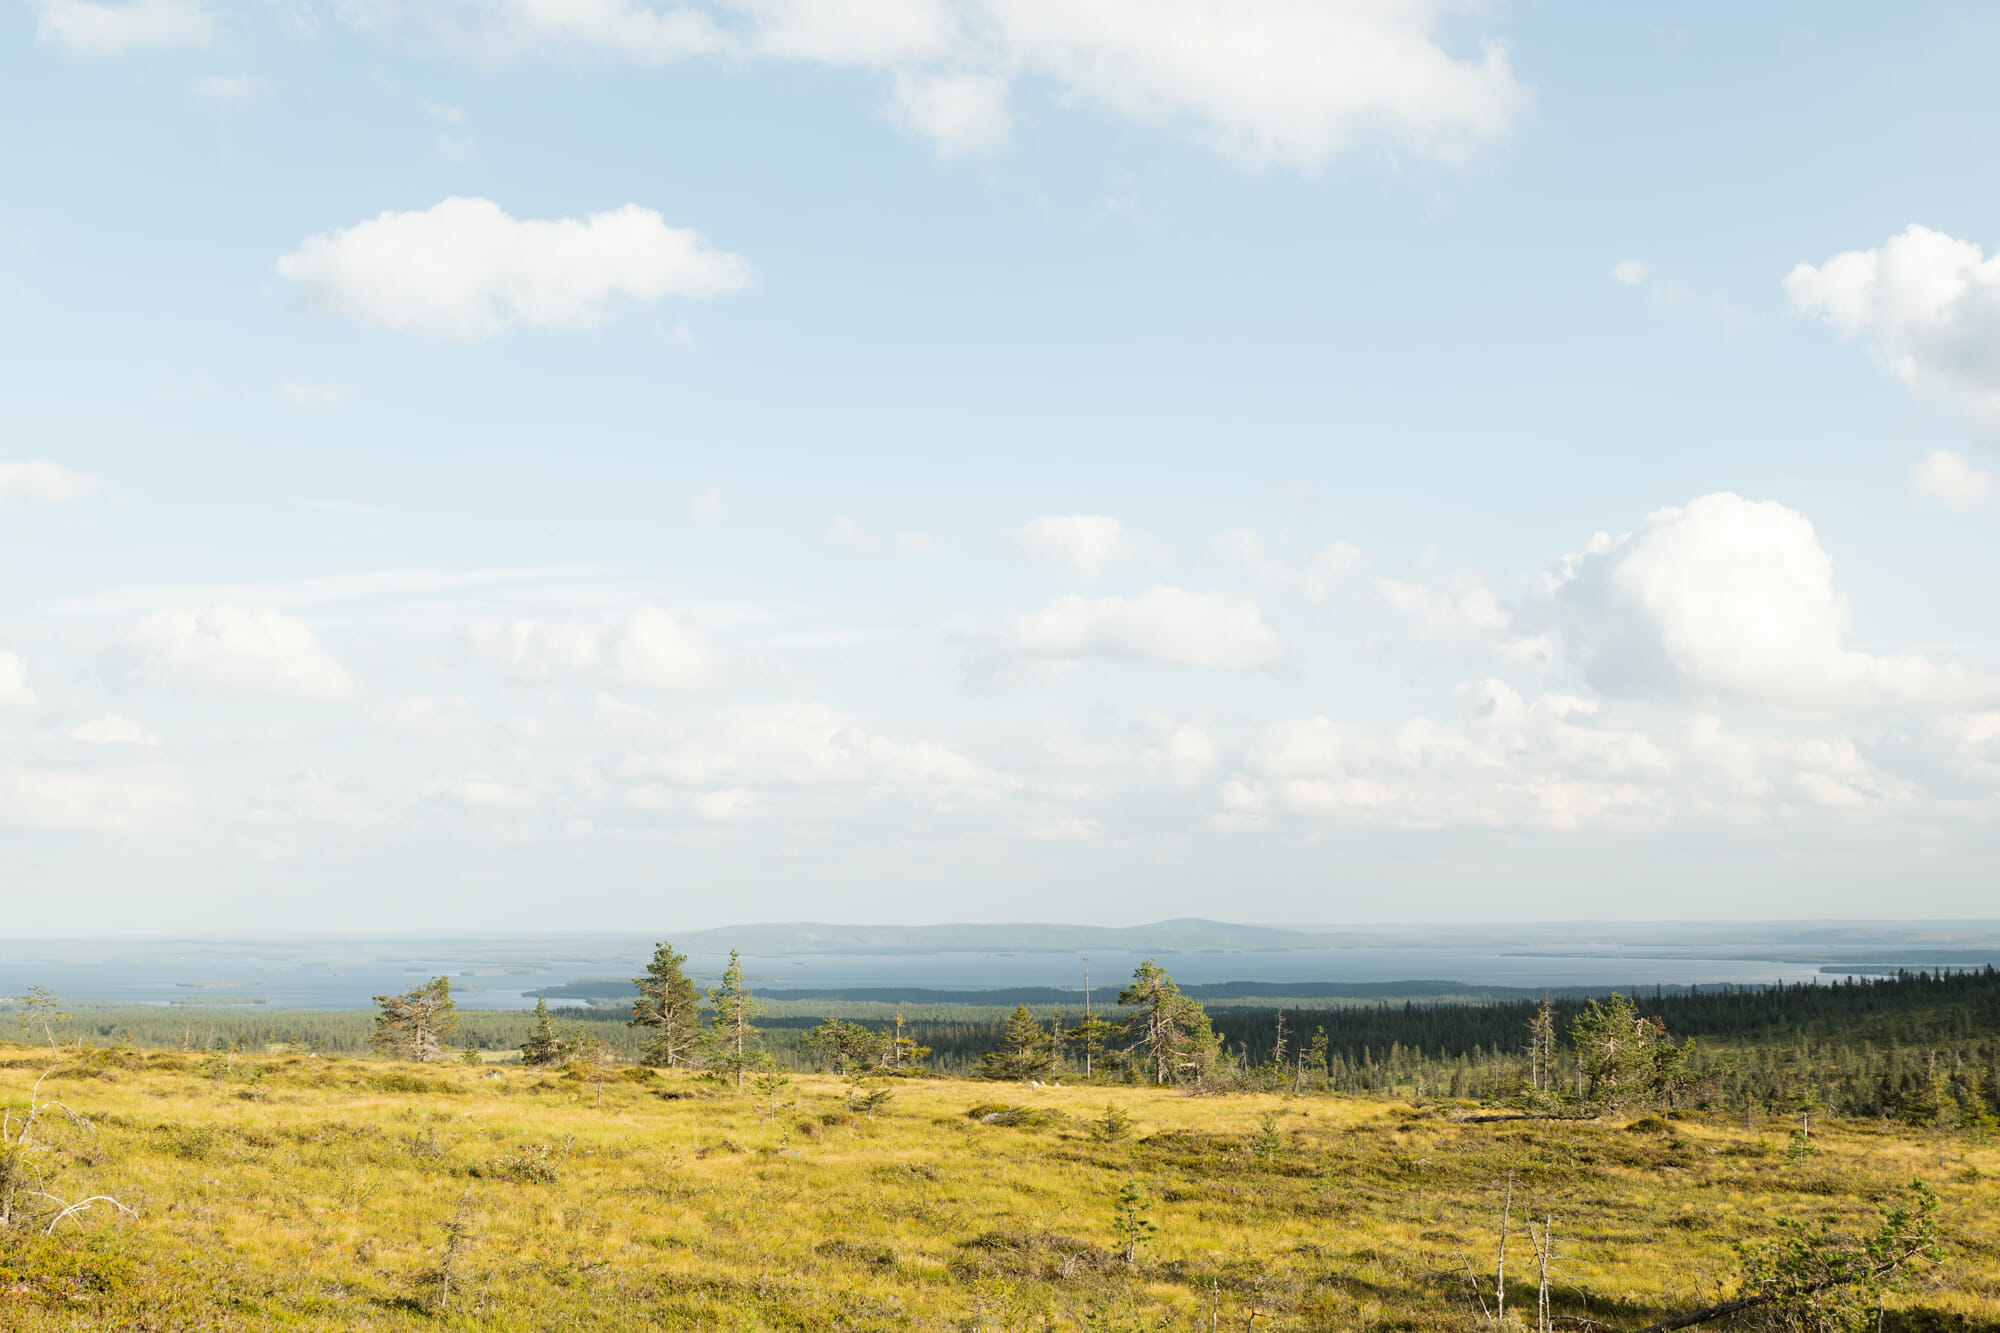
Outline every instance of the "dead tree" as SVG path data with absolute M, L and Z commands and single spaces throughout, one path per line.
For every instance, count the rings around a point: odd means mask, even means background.
M 59 1065 L 52 1062 L 31 1087 L 26 1112 L 16 1113 L 12 1108 L 0 1113 L 0 1232 L 24 1226 L 40 1227 L 45 1235 L 53 1234 L 60 1223 L 102 1204 L 130 1217 L 138 1214 L 111 1195 L 98 1195 L 72 1200 L 55 1192 L 54 1184 L 61 1167 L 55 1144 L 36 1132 L 46 1119 L 59 1114 L 76 1130 L 93 1135 L 96 1127 L 86 1118 L 62 1102 L 40 1099 L 40 1087 Z

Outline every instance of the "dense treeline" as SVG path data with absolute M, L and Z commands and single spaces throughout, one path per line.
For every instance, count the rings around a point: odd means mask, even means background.
M 1990 967 L 1972 972 L 1912 973 L 1822 985 L 1718 986 L 1635 996 L 1637 1008 L 1677 1038 L 1697 1038 L 1688 1066 L 1688 1098 L 1716 1106 L 1776 1113 L 1818 1108 L 1830 1113 L 1950 1121 L 2000 1114 L 2000 973 Z M 1538 1000 L 1489 1003 L 1418 1003 L 1272 1008 L 1228 1007 L 1209 1015 L 1221 1054 L 1246 1078 L 1342 1091 L 1503 1101 L 1519 1096 L 1528 1078 L 1525 1045 Z M 124 1038 L 147 1046 L 289 1045 L 344 1055 L 368 1050 L 375 1019 L 367 1013 L 87 1010 L 74 1021 L 74 1034 L 104 1045 Z M 969 1073 L 1007 1034 L 1008 1012 L 996 1007 L 919 1004 L 904 1012 L 903 1036 L 930 1050 L 927 1066 L 938 1073 Z M 806 1036 L 828 1017 L 855 1017 L 880 1026 L 882 1004 L 790 1001 L 760 1019 L 763 1047 L 781 1068 L 807 1068 Z M 514 1052 L 533 1037 L 535 1018 L 522 1011 L 462 1011 L 457 1039 L 478 1051 Z M 646 1033 L 629 1025 L 627 1012 L 606 1007 L 559 1011 L 559 1020 L 628 1061 L 640 1059 Z M 1577 1076 L 1576 1053 L 1563 1043 L 1554 1053 L 1550 1076 L 1557 1086 Z M 1548 1000 L 1560 1030 L 1567 1031 L 1586 1001 L 1563 995 Z M 1272 1059 L 1282 1019 L 1287 1044 L 1282 1070 Z M 1072 1002 L 1062 1010 L 1072 1028 L 1082 1014 Z M 1125 1017 L 1115 1006 L 1099 1006 L 1100 1016 Z M 1073 1059 L 1050 1076 L 1075 1076 Z M 1053 1006 L 1035 1014 L 1045 1024 L 1054 1016 Z

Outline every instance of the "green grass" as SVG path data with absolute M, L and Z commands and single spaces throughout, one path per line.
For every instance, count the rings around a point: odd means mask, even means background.
M 0 1233 L 0 1327 L 8 1330 L 191 1329 L 1207 1329 L 1213 1300 L 1223 1327 L 1273 1329 L 1467 1329 L 1478 1322 L 1464 1271 L 1468 1262 L 1491 1282 L 1501 1181 L 1516 1181 L 1510 1307 L 1534 1309 L 1523 1218 L 1552 1214 L 1560 1253 L 1556 1309 L 1626 1329 L 1709 1298 L 1736 1271 L 1735 1245 L 1773 1236 L 1779 1217 L 1826 1219 L 1855 1234 L 1915 1175 L 1939 1188 L 1951 1261 L 1930 1281 L 1892 1300 L 1886 1328 L 2000 1328 L 2000 1149 L 1977 1139 L 1851 1122 L 1815 1128 L 1816 1157 L 1787 1160 L 1788 1125 L 1676 1116 L 1635 1123 L 1453 1123 L 1446 1107 L 1365 1098 L 1255 1094 L 1197 1098 L 1152 1088 L 1032 1087 L 901 1079 L 873 1118 L 854 1114 L 840 1080 L 800 1075 L 770 1103 L 693 1077 L 623 1069 L 597 1083 L 515 1067 L 417 1066 L 341 1058 L 120 1052 L 73 1058 L 44 1086 L 98 1126 L 63 1134 L 59 1194 L 111 1193 L 138 1211 L 135 1219 L 93 1211 L 46 1240 Z M 1125 1183 L 1136 1184 L 1158 1229 L 1132 1266 L 1118 1255 L 1112 1213 Z M 47 1053 L 0 1045 L 0 1101 L 18 1112 Z M 450 1305 L 435 1309 L 447 1223 L 463 1201 L 468 1227 Z M 1112 1102 L 1132 1117 L 1128 1135 L 1108 1141 L 1093 1129 Z M 982 1103 L 1028 1114 L 967 1114 Z

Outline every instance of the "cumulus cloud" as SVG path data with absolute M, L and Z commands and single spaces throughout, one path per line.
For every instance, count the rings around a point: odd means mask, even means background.
M 651 4 L 641 0 L 585 0 L 581 3 L 546 3 L 541 0 L 336 0 L 339 11 L 356 27 L 398 37 L 408 37 L 484 63 L 527 58 L 572 59 L 580 55 L 613 56 L 649 64 L 665 63 L 697 55 L 727 54 L 735 43 L 705 12 L 678 4 Z
M 1008 545 L 1019 554 L 1068 568 L 1085 577 L 1096 577 L 1112 564 L 1146 557 L 1157 553 L 1154 544 L 1128 530 L 1115 516 L 1077 515 L 1036 517 L 1009 535 Z
M 1247 165 L 1315 168 L 1360 143 L 1457 163 L 1507 135 L 1531 100 L 1497 43 L 1459 54 L 1447 48 L 1438 32 L 1451 5 L 1438 0 L 1332 5 L 1316 0 L 771 0 L 675 5 L 613 0 L 555 6 L 530 0 L 345 1 L 345 13 L 360 26 L 408 32 L 484 60 L 594 54 L 654 64 L 699 56 L 815 62 L 888 74 L 892 118 L 948 154 L 989 150 L 1005 144 L 1012 120 L 1006 105 L 1015 80 L 1047 81 L 1066 103 L 1090 102 L 1126 120 L 1180 131 Z
M 1803 515 L 1774 502 L 1757 502 L 1720 492 L 1650 514 L 1637 531 L 1615 542 L 1603 538 L 1564 565 L 1554 597 L 1563 644 L 1595 687 L 1609 694 L 1712 699 L 1806 711 L 1947 711 L 2000 703 L 2000 682 L 1956 665 L 1936 665 L 1920 654 L 1879 655 L 1848 649 L 1849 607 L 1834 587 L 1832 559 Z
M 0 710 L 27 713 L 37 712 L 40 706 L 38 697 L 28 684 L 26 666 L 19 657 L 5 650 L 0 650 Z
M 659 608 L 644 605 L 613 625 L 524 619 L 475 621 L 467 626 L 464 637 L 474 652 L 499 664 L 507 677 L 521 683 L 540 683 L 585 676 L 642 688 L 684 691 L 715 688 L 727 681 L 731 657 L 703 630 Z
M 478 772 L 435 777 L 424 784 L 420 799 L 428 803 L 470 810 L 497 809 L 520 809 L 538 804 L 540 798 L 534 791 Z
M 252 105 L 262 97 L 268 88 L 265 81 L 254 76 L 242 75 L 209 75 L 195 78 L 188 86 L 196 95 L 220 107 L 239 109 Z
M 47 502 L 59 502 L 78 498 L 95 490 L 95 479 L 68 470 L 52 463 L 32 461 L 19 463 L 0 463 L 0 499 L 16 498 Z
M 269 609 L 218 604 L 199 610 L 167 610 L 143 617 L 127 633 L 123 654 L 125 670 L 132 679 L 146 683 L 225 692 L 327 700 L 346 698 L 356 693 L 357 683 L 349 671 L 321 648 L 304 622 Z
M 314 409 L 326 409 L 342 406 L 352 398 L 355 390 L 353 385 L 344 383 L 301 381 L 288 378 L 280 383 L 278 394 L 287 402 L 295 406 Z
M 1872 354 L 1911 390 L 1958 404 L 1986 429 L 2000 432 L 2000 267 L 2000 255 L 1986 258 L 1979 245 L 1916 224 L 1876 248 L 1840 253 L 1819 266 L 1800 264 L 1786 277 L 1784 287 L 1795 312 L 1822 319 L 1844 336 L 1864 338 Z
M 1256 827 L 1287 816 L 1336 825 L 1405 828 L 1535 828 L 1556 831 L 1651 828 L 1693 821 L 1755 826 L 1791 819 L 1908 808 L 1918 795 L 1916 786 L 1878 766 L 1849 739 L 1778 739 L 1730 733 L 1714 715 L 1702 714 L 1648 729 L 1580 697 L 1552 692 L 1528 700 L 1503 682 L 1489 679 L 1460 688 L 1463 717 L 1451 723 L 1420 716 L 1389 727 L 1369 727 L 1320 716 L 1282 721 L 1263 727 L 1218 791 L 1223 828 Z
M 1054 599 L 1039 611 L 1015 616 L 1008 627 L 1007 641 L 1010 649 L 1026 657 L 1069 661 L 1092 658 L 1157 662 L 1228 669 L 1246 669 L 1272 663 L 1283 654 L 1283 644 L 1253 601 L 1161 586 L 1132 598 L 1067 596 Z
M 1489 652 L 1505 662 L 1545 670 L 1553 664 L 1555 649 L 1548 636 L 1522 627 L 1516 610 L 1505 605 L 1476 571 L 1462 570 L 1422 580 L 1384 577 L 1374 580 L 1374 591 L 1388 606 L 1416 622 L 1418 637 L 1466 653 Z
M 1363 555 L 1357 547 L 1342 541 L 1333 542 L 1297 561 L 1290 561 L 1267 554 L 1257 533 L 1247 528 L 1224 532 L 1215 543 L 1216 554 L 1224 561 L 1243 569 L 1264 582 L 1290 588 L 1314 603 L 1322 602 L 1364 564 Z
M 36 42 L 87 57 L 112 57 L 137 49 L 206 46 L 214 33 L 214 19 L 208 10 L 193 0 L 131 0 L 118 4 L 92 3 L 88 0 L 29 0 L 38 17 Z
M 712 791 L 830 787 L 942 793 L 961 788 L 999 789 L 1008 784 L 950 746 L 926 740 L 899 740 L 874 732 L 856 718 L 819 702 L 794 702 L 717 710 L 667 719 L 605 697 L 598 704 L 599 725 L 636 742 L 638 748 L 619 765 L 623 778 L 660 780 L 675 787 Z
M 931 534 L 920 531 L 906 530 L 897 533 L 892 542 L 877 537 L 848 515 L 835 515 L 829 526 L 829 535 L 836 544 L 853 553 L 872 556 L 881 554 L 892 548 L 904 554 L 921 554 L 936 550 L 936 540 Z
M 707 299 L 743 289 L 751 277 L 742 257 L 717 250 L 693 230 L 671 228 L 656 211 L 631 204 L 581 219 L 517 220 L 487 199 L 452 197 L 425 211 L 387 212 L 352 227 L 315 236 L 278 261 L 278 273 L 293 283 L 305 306 L 334 311 L 365 325 L 453 341 L 477 341 L 519 326 L 550 329 L 587 329 L 602 323 L 620 301 L 649 306 L 671 297 Z
M 1373 140 L 1449 161 L 1463 160 L 1477 146 L 1503 137 L 1529 101 L 1499 46 L 1489 45 L 1474 59 L 1454 57 L 1436 40 L 1441 4 L 1424 2 L 1334 6 L 1310 0 L 989 0 L 985 7 L 1009 57 L 1051 77 L 1074 97 L 1091 100 L 1136 121 L 1184 126 L 1220 151 L 1252 165 L 1316 166 L 1359 140 Z
M 405 736 L 429 739 L 446 737 L 467 729 L 475 720 L 471 704 L 463 698 L 406 698 L 387 705 L 376 714 L 375 722 L 384 729 Z
M 1933 501 L 1951 509 L 1963 511 L 1987 504 L 1994 498 L 1995 488 L 1992 476 L 1953 451 L 1937 449 L 1917 467 L 1911 478 L 1910 489 L 1914 496 Z
M 1009 87 L 1007 79 L 998 75 L 961 72 L 933 75 L 900 71 L 895 75 L 892 116 L 900 126 L 928 140 L 940 155 L 947 157 L 997 151 L 1008 146 L 1013 122 L 1007 104 Z
M 1623 260 L 1613 266 L 1612 275 L 1618 283 L 1628 286 L 1641 286 L 1645 284 L 1649 275 L 1649 264 L 1640 260 Z
M 183 772 L 163 760 L 126 753 L 106 762 L 83 762 L 57 757 L 0 766 L 0 826 L 50 833 L 138 837 L 174 834 L 185 830 L 194 805 L 193 793 Z
M 720 485 L 712 485 L 689 499 L 686 505 L 686 512 L 692 517 L 709 519 L 722 517 L 727 511 Z
M 89 744 L 106 745 L 130 745 L 157 747 L 161 744 L 161 736 L 144 729 L 140 724 L 119 714 L 111 714 L 82 723 L 70 733 L 72 739 Z
M 1151 759 L 1180 790 L 1191 790 L 1214 773 L 1221 759 L 1220 747 L 1208 730 L 1197 723 L 1155 712 L 1150 712 L 1139 716 L 1138 723 L 1152 735 L 1155 743 Z

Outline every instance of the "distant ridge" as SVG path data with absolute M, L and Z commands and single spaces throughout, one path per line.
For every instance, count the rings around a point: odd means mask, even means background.
M 686 933 L 672 937 L 677 948 L 719 952 L 733 948 L 749 954 L 873 953 L 989 951 L 1067 951 L 1092 948 L 1132 950 L 1269 949 L 1327 948 L 1329 936 L 1285 928 L 1225 923 L 1196 918 L 1180 918 L 1127 927 L 1111 927 L 1050 923 L 960 923 L 923 926 L 762 923 Z

